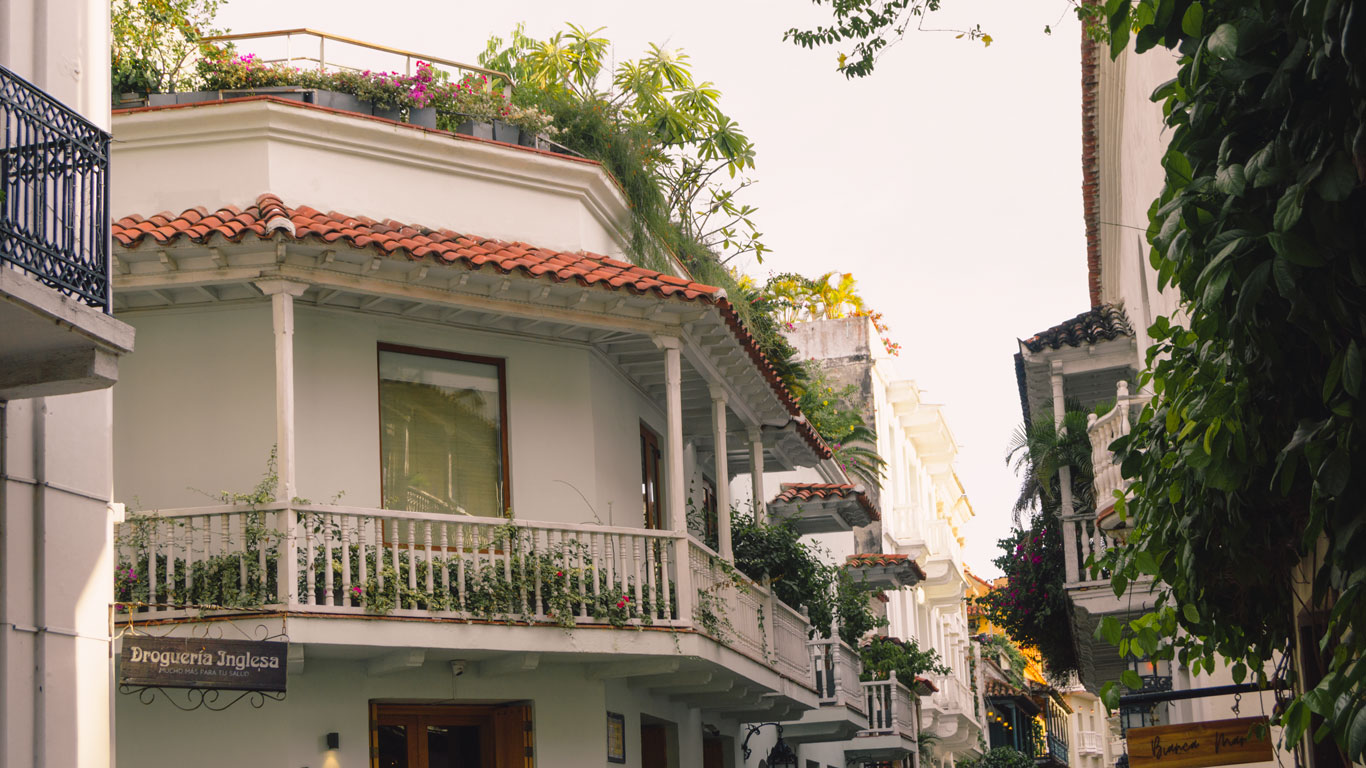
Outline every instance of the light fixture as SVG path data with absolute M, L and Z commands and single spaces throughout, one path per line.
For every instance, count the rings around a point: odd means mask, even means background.
M 798 761 L 796 753 L 784 740 L 782 736 L 783 730 L 781 724 L 774 722 L 751 725 L 741 747 L 743 759 L 748 760 L 751 756 L 751 750 L 748 746 L 749 739 L 762 728 L 766 726 L 774 726 L 777 731 L 777 740 L 765 759 L 760 761 L 760 765 L 769 768 L 796 768 Z
M 326 746 L 328 750 L 334 750 L 339 749 L 339 732 L 330 732 L 326 734 L 325 739 Z

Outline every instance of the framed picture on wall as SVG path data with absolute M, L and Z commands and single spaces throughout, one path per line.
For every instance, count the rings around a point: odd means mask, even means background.
M 612 763 L 624 764 L 626 760 L 625 743 L 625 724 L 624 715 L 619 713 L 607 712 L 607 762 Z

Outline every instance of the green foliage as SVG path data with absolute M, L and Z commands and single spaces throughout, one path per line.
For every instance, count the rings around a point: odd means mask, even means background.
M 1072 638 L 1068 599 L 1064 585 L 1066 576 L 1061 518 L 1064 513 L 1059 468 L 1070 467 L 1073 510 L 1092 510 L 1091 447 L 1087 436 L 1085 411 L 1067 410 L 1060 430 L 1046 414 L 1016 429 L 1007 457 L 1023 480 L 1014 509 L 1017 523 L 1024 523 L 998 542 L 1002 554 L 993 561 L 1006 577 L 1006 584 L 977 599 L 985 618 L 1006 631 L 1013 640 L 1038 651 L 1050 676 L 1061 678 L 1077 668 L 1076 648 Z
M 874 635 L 859 647 L 862 664 L 860 679 L 864 681 L 889 679 L 890 673 L 895 672 L 898 680 L 914 690 L 916 678 L 926 674 L 951 675 L 951 669 L 943 663 L 937 651 L 932 648 L 921 650 L 914 639 L 904 640 Z
M 834 453 L 834 459 L 851 478 L 873 487 L 878 487 L 887 464 L 876 451 L 877 434 L 865 421 L 857 402 L 860 392 L 858 385 L 853 384 L 837 389 L 831 385 L 818 363 L 806 361 L 804 381 L 797 389 L 799 406 L 817 432 L 826 442 Z
M 223 0 L 111 0 L 111 37 L 112 91 L 116 93 L 191 90 L 198 80 L 193 61 L 213 47 L 201 42 L 202 38 L 226 32 L 213 27 L 214 18 Z
M 864 77 L 872 73 L 878 57 L 890 46 L 901 40 L 909 30 L 924 31 L 956 32 L 959 39 L 980 40 L 985 47 L 991 45 L 992 37 L 982 32 L 980 25 L 954 30 L 925 30 L 923 23 L 925 16 L 940 9 L 941 0 L 812 0 L 818 5 L 829 5 L 833 16 L 832 23 L 807 30 L 792 28 L 784 32 L 784 38 L 804 48 L 849 43 L 853 45 L 851 56 L 841 52 L 838 57 L 838 68 L 847 78 Z
M 732 537 L 736 568 L 752 580 L 761 581 L 767 576 L 776 597 L 794 609 L 806 609 L 814 633 L 829 638 L 833 621 L 837 616 L 841 639 L 856 646 L 864 634 L 886 624 L 886 620 L 873 614 L 869 605 L 870 591 L 838 567 L 823 562 L 815 545 L 804 543 L 790 521 L 756 522 L 752 513 L 732 510 Z
M 644 141 L 638 156 L 647 162 L 627 170 L 648 175 L 660 198 L 651 200 L 643 224 L 669 248 L 680 240 L 703 247 L 721 265 L 744 253 L 753 253 L 761 262 L 766 249 L 752 217 L 757 209 L 741 202 L 738 196 L 753 182 L 742 174 L 754 169 L 755 147 L 720 107 L 720 92 L 713 83 L 695 80 L 687 53 L 652 44 L 643 56 L 608 67 L 609 40 L 598 35 L 603 29 L 589 30 L 571 24 L 544 42 L 526 36 L 521 25 L 507 38 L 491 37 L 479 61 L 486 67 L 501 67 L 519 83 L 513 103 L 542 105 L 548 101 L 587 106 L 607 121 L 606 129 L 584 145 L 566 138 L 566 145 L 595 159 L 608 160 L 592 151 L 605 141 Z M 690 254 L 674 251 L 687 264 Z M 634 205 L 642 198 L 627 194 Z
M 1148 237 L 1160 284 L 1177 286 L 1187 322 L 1157 319 L 1145 379 L 1156 395 L 1131 434 L 1113 444 L 1135 498 L 1116 507 L 1136 525 L 1126 544 L 1107 556 L 1117 593 L 1139 577 L 1154 576 L 1159 585 L 1155 610 L 1130 624 L 1102 626 L 1102 631 L 1132 654 L 1175 659 L 1195 672 L 1212 671 L 1220 655 L 1234 665 L 1234 676 L 1264 682 L 1268 661 L 1297 658 L 1295 616 L 1302 609 L 1329 611 L 1326 625 L 1303 639 L 1328 658 L 1329 674 L 1287 706 L 1279 718 L 1290 746 L 1304 737 L 1313 713 L 1327 722 L 1313 737 L 1334 739 L 1351 760 L 1360 761 L 1366 748 L 1366 484 L 1366 439 L 1362 349 L 1366 342 L 1366 71 L 1366 5 L 1358 0 L 1297 0 L 1293 2 L 1196 2 L 1192 0 L 1113 0 L 1106 5 L 1113 50 L 1168 47 L 1180 52 L 1180 74 L 1154 91 L 1169 126 L 1164 189 L 1150 210 Z M 1307 604 L 1291 590 L 1302 560 L 1313 585 Z
M 1007 636 L 996 634 L 989 634 L 982 639 L 982 655 L 988 657 L 995 657 L 1007 663 L 1001 665 L 1009 682 L 1017 688 L 1024 689 L 1026 682 L 1023 674 L 1029 663 L 1024 655 Z
M 1033 757 L 1010 747 L 996 747 L 980 757 L 971 757 L 957 763 L 962 768 L 1032 768 L 1035 764 Z

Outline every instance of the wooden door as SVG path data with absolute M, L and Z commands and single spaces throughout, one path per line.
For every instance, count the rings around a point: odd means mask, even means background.
M 662 510 L 662 487 L 661 480 L 662 458 L 658 436 L 643 423 L 640 427 L 642 471 L 642 489 L 644 512 L 644 526 L 649 529 L 663 529 Z
M 702 768 L 724 768 L 724 742 L 720 739 L 703 739 L 703 759 Z
M 669 768 L 666 730 L 664 725 L 641 723 L 641 768 Z

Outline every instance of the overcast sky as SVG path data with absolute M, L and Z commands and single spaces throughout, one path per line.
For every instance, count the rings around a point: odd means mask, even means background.
M 521 20 L 532 37 L 545 38 L 568 22 L 605 29 L 618 59 L 637 58 L 651 41 L 687 51 L 698 79 L 713 81 L 723 93 L 723 109 L 757 145 L 756 185 L 747 192 L 772 255 L 743 269 L 762 279 L 771 271 L 852 271 L 871 307 L 884 313 L 901 348 L 901 375 L 916 380 L 930 401 L 942 403 L 961 449 L 957 469 L 977 514 L 967 534 L 966 560 L 980 575 L 995 575 L 996 540 L 1007 531 L 1018 482 L 1003 460 L 1010 434 L 1021 418 L 1012 359 L 1017 340 L 1088 308 L 1081 199 L 1079 32 L 1064 0 L 947 0 L 925 27 L 981 26 L 995 40 L 990 47 L 945 33 L 916 33 L 884 54 L 873 77 L 850 83 L 836 71 L 837 48 L 809 51 L 781 41 L 784 29 L 828 20 L 826 9 L 801 0 L 688 0 L 679 2 L 559 0 L 490 3 L 330 0 L 233 0 L 220 12 L 220 22 L 235 32 L 306 27 L 473 64 L 490 33 L 505 35 Z

